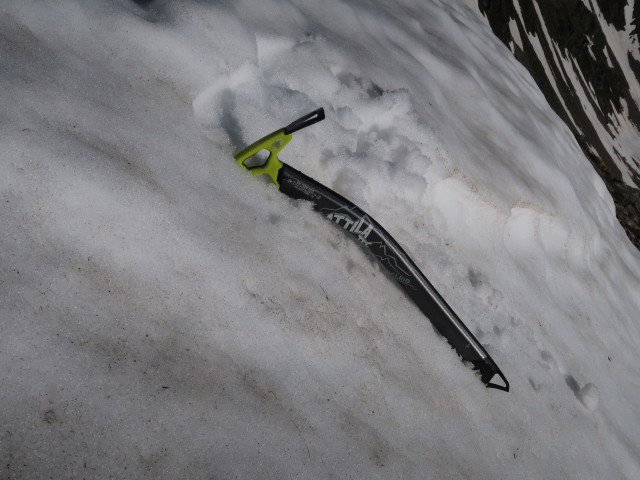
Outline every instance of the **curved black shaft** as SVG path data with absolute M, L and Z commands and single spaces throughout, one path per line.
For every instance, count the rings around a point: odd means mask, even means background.
M 323 214 L 330 220 L 342 227 L 368 248 L 379 261 L 390 273 L 437 329 L 448 341 L 464 361 L 469 361 L 480 373 L 482 381 L 489 387 L 509 391 L 509 382 L 486 351 L 415 264 L 385 229 L 356 205 L 330 189 L 288 165 L 284 164 L 277 175 L 281 191 L 291 197 L 311 201 L 315 210 Z

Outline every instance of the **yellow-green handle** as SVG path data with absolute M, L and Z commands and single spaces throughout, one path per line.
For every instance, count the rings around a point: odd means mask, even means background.
M 293 133 L 316 123 L 324 119 L 325 115 L 323 108 L 319 108 L 296 120 L 282 129 L 276 131 L 264 137 L 243 149 L 238 153 L 234 155 L 235 160 L 244 169 L 254 174 L 267 174 L 276 185 L 280 186 L 278 179 L 278 173 L 284 164 L 279 159 L 277 155 L 291 139 Z M 269 153 L 264 163 L 259 156 L 255 159 L 256 163 L 252 164 L 251 158 L 264 151 L 265 156 Z
M 284 164 L 279 159 L 277 155 L 291 139 L 293 135 L 285 133 L 285 127 L 272 133 L 255 142 L 242 150 L 234 156 L 238 164 L 245 170 L 250 172 L 255 175 L 260 174 L 265 174 L 269 175 L 273 182 L 279 186 L 278 179 L 278 173 Z M 246 161 L 263 150 L 269 151 L 269 156 L 265 163 L 261 165 L 251 166 L 245 165 Z

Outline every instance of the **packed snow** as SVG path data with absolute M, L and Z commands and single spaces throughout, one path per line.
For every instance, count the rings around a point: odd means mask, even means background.
M 0 6 L 0 257 L 0 478 L 475 478 L 640 478 L 640 324 L 640 257 L 615 219 L 613 200 L 567 128 L 553 112 L 527 72 L 491 32 L 477 12 L 461 0 L 369 2 L 355 0 L 113 1 L 1 2 Z M 266 177 L 247 174 L 233 162 L 233 152 L 318 107 L 325 108 L 327 120 L 297 133 L 280 158 L 359 204 L 397 239 L 491 355 L 511 383 L 510 393 L 487 389 L 369 254 L 304 202 L 287 199 Z

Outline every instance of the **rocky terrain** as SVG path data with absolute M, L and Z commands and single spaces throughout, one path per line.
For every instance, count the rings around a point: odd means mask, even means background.
M 605 182 L 616 204 L 617 217 L 633 243 L 640 248 L 640 136 L 638 129 L 640 118 L 638 103 L 640 96 L 640 52 L 638 46 L 638 21 L 640 14 L 640 6 L 633 1 L 587 0 L 478 0 L 478 8 L 487 20 L 493 31 L 529 71 L 552 107 L 572 131 L 583 150 Z

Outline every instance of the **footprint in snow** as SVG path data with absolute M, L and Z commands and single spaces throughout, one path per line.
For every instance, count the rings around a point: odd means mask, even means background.
M 488 305 L 497 310 L 497 308 L 503 299 L 503 294 L 491 286 L 488 279 L 485 275 L 471 267 L 468 272 L 468 278 L 478 297 L 479 297 Z
M 598 407 L 599 401 L 599 392 L 596 386 L 590 382 L 581 387 L 572 375 L 565 375 L 565 381 L 576 397 L 588 411 L 593 411 Z

